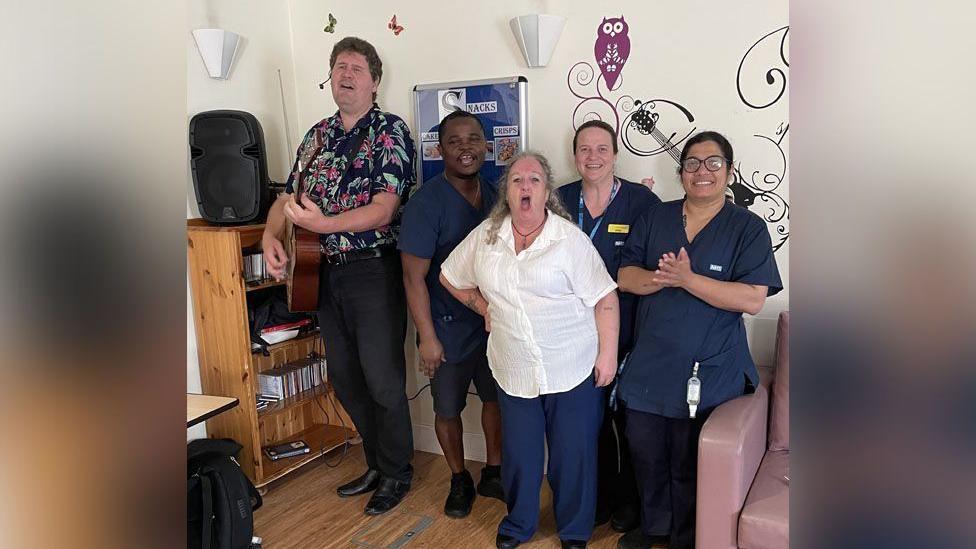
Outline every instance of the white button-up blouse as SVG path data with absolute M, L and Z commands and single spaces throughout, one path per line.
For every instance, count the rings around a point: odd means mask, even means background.
M 495 244 L 485 243 L 490 220 L 485 220 L 460 243 L 442 265 L 442 274 L 457 289 L 478 288 L 489 303 L 491 327 L 488 344 L 488 359 L 493 375 L 502 389 L 509 395 L 526 398 L 571 390 L 588 377 L 593 370 L 598 351 L 598 339 L 594 310 L 595 304 L 616 287 L 597 251 L 584 233 L 568 220 L 550 212 L 541 232 L 527 249 L 516 255 L 510 217 L 502 221 Z

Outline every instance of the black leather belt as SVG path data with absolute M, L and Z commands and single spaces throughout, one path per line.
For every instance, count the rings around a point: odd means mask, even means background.
M 325 255 L 326 262 L 331 265 L 346 265 L 358 261 L 393 255 L 398 252 L 394 246 L 382 246 L 369 248 L 353 250 L 332 255 Z

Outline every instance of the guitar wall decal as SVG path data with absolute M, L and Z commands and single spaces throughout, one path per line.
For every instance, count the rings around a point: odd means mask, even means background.
M 701 124 L 687 107 L 675 101 L 661 98 L 642 100 L 625 93 L 623 80 L 618 73 L 611 76 L 600 65 L 598 70 L 590 62 L 580 61 L 571 66 L 567 74 L 567 86 L 571 94 L 579 100 L 572 112 L 572 124 L 575 129 L 588 120 L 604 120 L 616 130 L 624 150 L 640 158 L 666 154 L 680 167 L 680 154 L 683 143 L 698 131 Z M 769 227 L 774 250 L 782 249 L 789 237 L 789 204 L 782 194 L 787 178 L 787 141 L 789 122 L 784 120 L 771 137 L 761 132 L 748 132 L 772 147 L 761 149 L 758 154 L 738 155 L 732 170 L 733 179 L 726 191 L 734 203 L 754 211 L 762 217 Z M 736 91 L 740 100 L 753 110 L 772 108 L 785 96 L 788 77 L 788 25 L 764 35 L 746 50 L 736 73 Z M 744 166 L 759 163 L 769 150 L 779 167 L 773 169 L 749 169 Z M 771 67 L 763 72 L 765 86 L 747 86 L 746 77 L 756 73 L 756 67 Z M 728 139 L 743 141 L 731 133 Z M 729 120 L 722 120 L 721 125 L 727 125 Z M 628 50 L 628 57 L 635 54 Z
M 648 101 L 635 100 L 634 104 L 636 108 L 625 117 L 623 127 L 620 133 L 621 142 L 628 151 L 637 156 L 652 156 L 660 154 L 668 154 L 680 166 L 681 143 L 696 132 L 695 118 L 687 108 L 675 102 L 664 99 L 653 99 Z
M 629 37 L 629 28 L 622 15 L 618 18 L 603 18 L 598 27 L 594 50 L 598 69 L 586 61 L 579 61 L 572 66 L 567 75 L 567 85 L 571 94 L 580 100 L 573 111 L 573 127 L 577 128 L 583 123 L 590 120 L 602 120 L 613 126 L 627 150 L 636 156 L 652 156 L 665 153 L 677 161 L 680 154 L 680 144 L 695 131 L 694 117 L 688 109 L 677 103 L 664 99 L 655 99 L 647 101 L 635 100 L 631 95 L 621 94 L 614 99 L 615 92 L 623 90 L 623 79 L 620 73 L 624 64 L 633 54 Z

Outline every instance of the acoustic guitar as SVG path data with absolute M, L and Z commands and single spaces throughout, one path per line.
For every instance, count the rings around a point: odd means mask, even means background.
M 289 271 L 287 281 L 287 294 L 289 310 L 293 312 L 317 312 L 319 297 L 319 278 L 321 257 L 320 246 L 320 235 L 289 222 L 287 223 L 288 239 Z M 303 208 L 318 207 L 305 196 L 307 191 L 305 184 L 307 168 L 320 154 L 322 147 L 320 134 L 315 132 L 316 147 L 310 156 L 299 160 L 298 180 L 295 194 L 298 205 Z

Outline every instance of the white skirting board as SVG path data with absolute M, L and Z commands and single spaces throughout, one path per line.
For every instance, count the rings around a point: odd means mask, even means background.
M 443 455 L 443 452 L 438 442 L 433 425 L 413 424 L 414 450 Z M 463 442 L 465 454 L 465 459 L 473 461 L 486 462 L 486 445 L 483 433 L 471 433 L 465 432 L 463 435 Z

